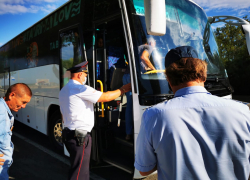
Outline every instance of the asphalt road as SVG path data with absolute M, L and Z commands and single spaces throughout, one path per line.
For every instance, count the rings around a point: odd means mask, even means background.
M 13 159 L 14 161 L 9 171 L 10 179 L 19 180 L 67 180 L 68 171 L 69 167 L 69 161 L 68 157 L 53 150 L 50 144 L 49 139 L 47 136 L 40 133 L 19 122 L 15 121 L 13 132 L 12 140 L 14 144 L 14 150 Z M 90 180 L 132 180 L 132 175 L 124 171 L 117 168 L 106 163 L 102 163 L 98 164 L 92 162 L 90 172 Z

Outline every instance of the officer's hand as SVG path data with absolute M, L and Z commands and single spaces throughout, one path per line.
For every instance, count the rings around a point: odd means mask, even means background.
M 0 165 L 4 165 L 5 160 L 0 158 Z M 3 157 L 5 155 L 1 154 L 0 153 L 0 157 Z
M 121 88 L 124 92 L 125 90 L 125 93 L 131 91 L 131 83 L 129 83 L 127 84 L 122 86 Z

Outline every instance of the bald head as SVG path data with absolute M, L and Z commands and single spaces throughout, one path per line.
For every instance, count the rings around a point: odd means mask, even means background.
M 22 83 L 18 83 L 9 87 L 5 95 L 4 99 L 6 103 L 11 111 L 15 111 L 16 112 L 22 108 L 25 108 L 27 104 L 28 102 L 29 104 L 32 95 L 32 91 L 30 89 L 26 84 Z
M 29 96 L 30 97 L 32 96 L 32 92 L 31 90 L 26 84 L 22 83 L 16 83 L 9 87 L 5 95 L 5 98 L 9 99 L 8 98 L 10 94 L 10 93 L 14 92 L 20 97 L 24 96 L 25 95 Z

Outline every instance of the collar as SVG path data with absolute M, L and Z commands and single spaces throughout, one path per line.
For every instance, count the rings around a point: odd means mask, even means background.
M 3 98 L 1 98 L 0 101 L 2 101 L 4 105 L 5 106 L 7 111 L 10 116 L 13 116 L 8 106 Z
M 200 86 L 190 86 L 188 87 L 187 87 L 177 90 L 174 96 L 175 97 L 177 97 L 189 94 L 202 93 L 212 94 L 208 92 L 204 87 Z
M 72 79 L 68 80 L 72 83 L 82 85 L 81 83 L 75 80 Z

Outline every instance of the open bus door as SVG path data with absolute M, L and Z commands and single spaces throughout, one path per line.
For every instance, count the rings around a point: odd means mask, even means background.
M 132 174 L 134 170 L 133 166 L 134 160 L 134 144 L 132 138 L 130 142 L 125 140 L 126 135 L 125 116 L 127 101 L 125 94 L 124 95 L 110 102 L 104 103 L 97 103 L 95 112 L 96 117 L 95 126 L 92 132 L 96 132 L 97 140 L 96 147 L 93 146 L 93 149 L 98 148 L 98 157 L 104 161 L 124 170 Z M 113 15 L 111 19 L 107 18 L 95 24 L 95 63 L 95 74 L 96 84 L 95 86 L 97 90 L 110 91 L 120 88 L 123 84 L 123 76 L 126 69 L 126 61 L 127 54 L 124 33 L 121 16 L 117 15 L 115 18 Z M 118 124 L 118 118 L 120 118 L 120 127 Z

